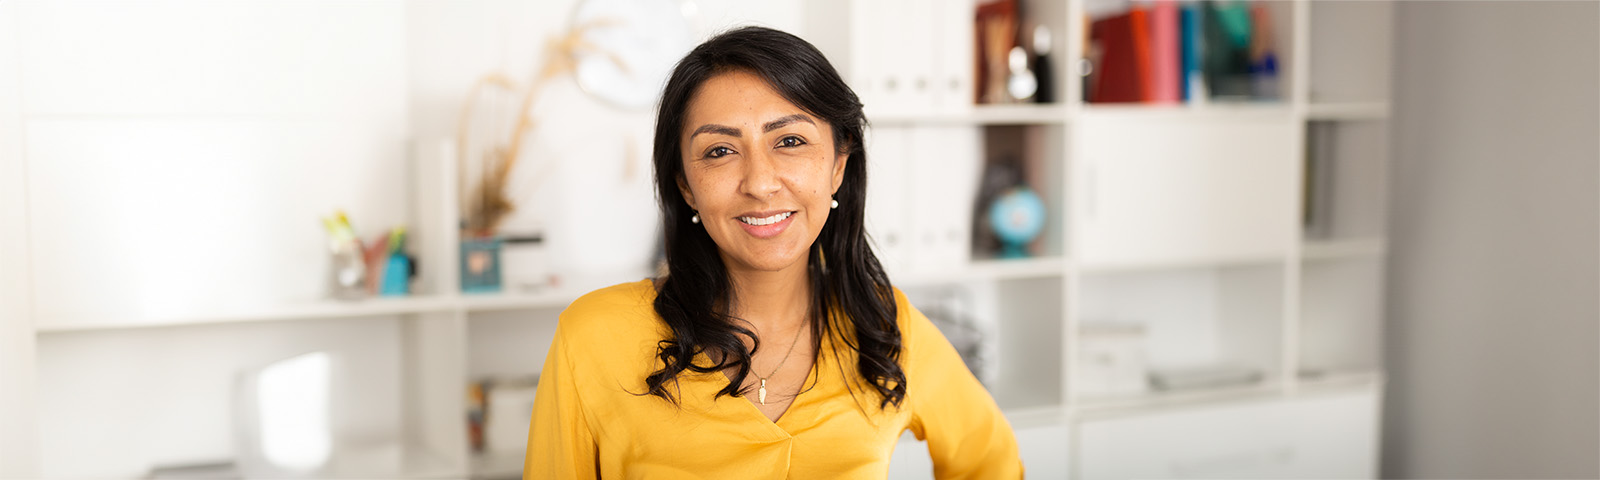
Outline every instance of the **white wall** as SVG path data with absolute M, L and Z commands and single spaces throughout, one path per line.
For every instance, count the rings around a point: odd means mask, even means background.
M 318 300 L 325 295 L 324 237 L 316 219 L 338 208 L 348 211 L 363 237 L 415 219 L 408 159 L 415 142 L 451 137 L 465 92 L 480 75 L 500 70 L 524 81 L 541 62 L 546 40 L 564 31 L 576 0 L 181 0 L 126 2 L 0 0 L 0 477 L 137 477 L 154 465 L 214 461 L 232 456 L 232 385 L 238 372 L 308 350 L 334 351 L 358 395 L 342 400 L 343 423 L 369 444 L 399 435 L 402 325 L 391 318 L 58 333 L 34 334 L 35 323 L 227 311 Z M 552 85 L 538 108 L 550 113 L 541 154 L 573 162 L 598 176 L 630 171 L 619 161 L 628 149 L 615 133 L 633 134 L 636 163 L 626 181 L 595 187 L 593 177 L 569 179 L 555 196 L 595 192 L 649 213 L 655 210 L 648 165 L 651 112 L 601 109 L 569 80 Z M 701 0 L 700 25 L 705 33 L 752 21 L 798 32 L 802 22 L 798 1 Z M 615 225 L 593 214 L 596 203 L 530 202 L 524 213 L 544 210 Z M 653 235 L 618 235 L 603 229 L 567 228 L 567 232 L 594 231 L 650 246 Z M 492 372 L 524 357 L 473 364 Z M 579 246 L 585 241 L 551 234 L 545 238 Z M 449 268 L 439 259 L 423 259 L 424 268 Z
M 1596 346 L 1600 332 L 1600 148 L 1600 4 L 1589 2 L 1399 2 L 1397 16 L 1394 202 L 1387 358 L 1390 381 L 1386 425 L 1383 478 L 1595 478 L 1600 475 L 1600 357 Z
M 650 160 L 654 115 L 652 108 L 623 110 L 587 94 L 568 74 L 558 76 L 540 89 L 530 110 L 535 121 L 516 169 L 509 197 L 518 207 L 505 222 L 504 229 L 512 233 L 541 232 L 550 251 L 551 269 L 566 272 L 630 272 L 647 265 L 654 250 L 657 225 L 653 222 L 620 222 L 612 212 L 655 212 Z M 459 1 L 407 0 L 410 96 L 413 137 L 424 143 L 454 136 L 468 91 L 485 74 L 501 73 L 523 87 L 512 95 L 520 100 L 549 61 L 549 45 L 571 32 L 577 0 L 471 0 Z M 795 1 L 698 0 L 693 25 L 702 38 L 736 25 L 761 23 L 802 35 L 800 4 Z
M 18 22 L 16 2 L 0 2 L 0 478 L 31 476 L 35 474 L 34 403 L 34 337 L 32 329 L 26 227 L 26 169 L 23 155 L 18 41 L 15 33 Z

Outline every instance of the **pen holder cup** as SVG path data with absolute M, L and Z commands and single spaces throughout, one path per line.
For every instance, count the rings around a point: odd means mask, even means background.
M 461 288 L 464 293 L 496 293 L 502 291 L 501 258 L 501 239 L 494 237 L 463 237 L 460 243 L 460 270 Z

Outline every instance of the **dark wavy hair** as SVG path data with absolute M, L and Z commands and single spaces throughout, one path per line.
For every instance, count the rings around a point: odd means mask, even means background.
M 665 387 L 686 370 L 703 374 L 734 368 L 728 385 L 716 395 L 740 396 L 754 350 L 762 347 L 758 337 L 723 309 L 731 293 L 731 283 L 715 243 L 704 228 L 690 223 L 692 212 L 677 185 L 685 170 L 681 150 L 687 110 L 692 97 L 705 82 L 717 75 L 740 70 L 760 77 L 787 101 L 830 124 L 837 153 L 849 154 L 842 184 L 835 196 L 840 205 L 833 210 L 809 251 L 808 270 L 812 294 L 809 320 L 814 339 L 834 338 L 856 352 L 858 375 L 882 397 L 878 408 L 902 404 L 906 390 L 906 377 L 899 363 L 902 344 L 892 286 L 868 242 L 863 225 L 866 194 L 866 158 L 863 141 L 866 124 L 861 102 L 820 51 L 795 35 L 763 27 L 743 27 L 714 36 L 687 54 L 674 68 L 659 103 L 653 149 L 654 172 L 665 240 L 666 277 L 659 282 L 654 307 L 671 331 L 671 337 L 658 343 L 657 356 L 664 366 L 646 377 L 647 393 L 675 403 L 679 400 Z M 694 364 L 696 354 L 715 352 L 711 365 Z M 753 348 L 747 351 L 741 337 L 750 339 Z

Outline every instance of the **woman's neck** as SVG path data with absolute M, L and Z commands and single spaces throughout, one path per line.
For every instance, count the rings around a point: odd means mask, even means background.
M 732 315 L 752 323 L 760 334 L 790 331 L 806 320 L 811 298 L 811 286 L 806 261 L 802 260 L 794 265 L 777 271 L 766 271 L 737 268 L 728 264 L 733 296 Z

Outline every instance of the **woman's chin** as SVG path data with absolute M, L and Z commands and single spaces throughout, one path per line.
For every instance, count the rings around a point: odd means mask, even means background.
M 803 271 L 806 259 L 805 251 L 766 252 L 746 252 L 745 254 L 725 255 L 725 263 L 731 268 L 737 268 L 749 271 L 764 272 L 780 272 L 799 266 Z

